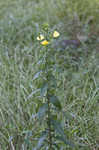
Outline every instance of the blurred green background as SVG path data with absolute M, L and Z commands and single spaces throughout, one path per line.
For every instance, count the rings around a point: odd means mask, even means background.
M 53 30 L 56 29 L 60 32 L 60 40 L 66 39 L 71 40 L 79 40 L 80 44 L 79 48 L 72 49 L 69 47 L 66 51 L 66 49 L 58 54 L 56 63 L 60 65 L 60 68 L 64 70 L 64 72 L 58 76 L 59 85 L 60 87 L 57 91 L 58 96 L 60 99 L 63 109 L 66 114 L 62 122 L 67 122 L 68 126 L 67 128 L 64 124 L 64 129 L 68 138 L 78 145 L 78 150 L 99 150 L 99 0 L 38 0 L 0 0 L 0 150 L 32 150 L 38 142 L 32 139 L 37 136 L 43 128 L 43 126 L 39 127 L 39 123 L 36 123 L 33 116 L 36 112 L 39 105 L 38 99 L 33 92 L 35 90 L 35 86 L 33 80 L 33 76 L 37 67 L 35 65 L 38 58 L 38 51 L 40 47 L 37 45 L 36 38 L 40 30 L 43 23 L 48 23 Z M 60 150 L 72 150 L 72 148 L 67 145 L 61 143 Z

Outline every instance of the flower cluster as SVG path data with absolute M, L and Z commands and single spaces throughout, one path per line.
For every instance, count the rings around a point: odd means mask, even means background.
M 46 40 L 43 34 L 40 34 L 37 38 L 38 41 L 41 41 L 41 45 L 45 46 L 49 44 L 49 41 Z M 61 34 L 57 31 L 54 31 L 53 36 L 53 38 L 58 38 L 60 35 Z

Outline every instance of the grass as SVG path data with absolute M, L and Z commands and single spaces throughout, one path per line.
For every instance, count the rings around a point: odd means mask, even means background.
M 67 1 L 68 5 L 67 6 L 65 0 L 61 1 L 57 0 L 56 3 L 52 0 L 49 1 L 45 0 L 42 1 L 38 0 L 31 1 L 21 0 L 4 0 L 6 1 L 1 0 L 0 3 L 0 150 L 8 150 L 12 149 L 19 150 L 30 150 L 34 147 L 36 142 L 32 140 L 41 131 L 36 131 L 39 126 L 38 122 L 36 122 L 33 116 L 37 111 L 37 108 L 40 102 L 34 93 L 35 87 L 33 80 L 33 76 L 35 72 L 36 68 L 35 64 L 37 60 L 39 46 L 37 46 L 36 42 L 36 38 L 37 34 L 40 30 L 41 24 L 47 22 L 50 24 L 51 28 L 60 30 L 61 35 L 60 39 L 67 38 L 65 39 L 77 38 L 78 33 L 87 37 L 88 40 L 85 43 L 81 42 L 79 49 L 73 49 L 69 48 L 63 52 L 59 52 L 57 56 L 57 63 L 63 71 L 58 77 L 57 75 L 59 87 L 57 90 L 57 94 L 59 97 L 65 113 L 63 122 L 65 122 L 66 135 L 77 144 L 80 143 L 79 149 L 84 150 L 99 150 L 99 132 L 98 128 L 99 124 L 99 49 L 98 51 L 99 45 L 99 35 L 98 26 L 99 28 L 98 20 L 99 2 L 96 0 L 90 2 L 87 0 L 87 2 L 79 0 L 79 3 L 75 0 Z M 63 150 L 71 150 L 71 148 L 62 144 Z M 77 7 L 80 5 L 82 7 Z

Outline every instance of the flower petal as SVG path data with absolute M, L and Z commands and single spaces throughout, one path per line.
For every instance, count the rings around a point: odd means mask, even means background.
M 53 36 L 55 38 L 59 37 L 60 35 L 60 33 L 56 31 L 54 31 Z
M 45 40 L 40 43 L 44 46 L 45 46 L 49 44 L 50 43 L 46 40 Z
M 41 33 L 37 38 L 37 40 L 41 41 L 42 39 L 43 41 L 44 37 Z

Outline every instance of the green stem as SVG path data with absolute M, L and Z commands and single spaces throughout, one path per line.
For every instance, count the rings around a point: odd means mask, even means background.
M 48 110 L 47 114 L 48 116 L 47 120 L 48 126 L 48 138 L 49 150 L 52 150 L 52 135 L 51 131 L 52 133 L 51 126 L 51 110 L 50 103 L 49 92 L 49 88 L 47 91 L 46 99 L 47 97 Z M 46 68 L 47 76 L 46 74 L 47 84 L 49 82 L 48 75 L 49 66 L 48 65 L 48 59 L 49 61 L 48 56 L 49 56 L 47 52 L 48 52 L 47 47 L 46 48 Z
M 51 127 L 51 122 L 50 113 L 51 115 L 50 106 L 50 101 L 49 96 L 47 96 L 48 110 L 48 138 L 49 146 L 49 150 L 52 150 L 52 140 Z

